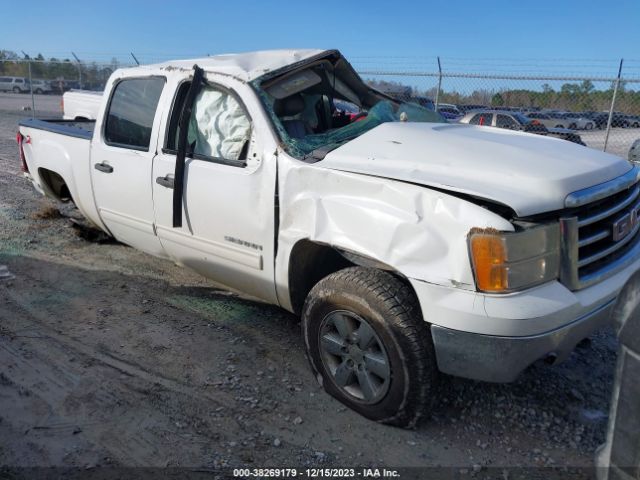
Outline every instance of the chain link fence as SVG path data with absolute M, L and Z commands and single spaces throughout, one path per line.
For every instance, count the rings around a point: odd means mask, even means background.
M 123 63 L 114 59 L 110 62 L 81 62 L 69 60 L 59 60 L 54 58 L 50 60 L 38 59 L 0 59 L 0 95 L 3 95 L 3 104 L 6 108 L 24 111 L 31 115 L 58 116 L 62 114 L 61 95 L 69 90 L 86 90 L 99 92 L 103 91 L 106 83 L 111 74 L 119 68 L 134 66 L 134 63 Z
M 364 80 L 376 88 L 402 101 L 412 101 L 437 110 L 451 122 L 478 123 L 471 112 L 485 111 L 480 124 L 520 130 L 527 123 L 538 125 L 537 130 L 570 129 L 587 146 L 626 157 L 633 142 L 640 137 L 640 61 L 617 62 L 564 60 L 546 63 L 532 60 L 499 60 L 455 59 L 395 57 L 357 57 L 351 61 Z M 102 91 L 110 75 L 118 68 L 133 66 L 135 62 L 123 62 L 114 58 L 108 62 L 84 62 L 67 59 L 13 59 L 0 59 L 0 95 L 13 97 L 14 108 L 29 111 L 32 115 L 61 114 L 60 95 L 71 89 Z M 164 59 L 150 58 L 141 63 L 153 63 Z
M 442 68 L 439 58 L 430 63 L 436 68 L 418 70 L 406 65 L 407 61 L 389 60 L 393 67 L 375 68 L 375 59 L 369 58 L 360 63 L 354 62 L 357 70 L 371 85 L 400 100 L 411 101 L 436 109 L 451 122 L 460 122 L 529 131 L 567 138 L 574 138 L 590 147 L 627 157 L 632 144 L 640 138 L 640 62 L 633 62 L 625 74 L 624 62 L 607 64 L 611 75 L 599 74 L 593 70 L 602 70 L 602 64 L 591 65 L 589 71 L 568 75 L 563 69 L 576 67 L 559 63 L 550 69 L 548 65 L 541 65 L 538 72 L 530 63 L 505 65 L 497 72 L 485 71 L 489 68 L 496 70 L 496 62 L 476 64 L 477 72 L 465 70 L 475 65 L 456 64 L 449 72 Z M 399 64 L 406 68 L 400 68 L 392 63 Z

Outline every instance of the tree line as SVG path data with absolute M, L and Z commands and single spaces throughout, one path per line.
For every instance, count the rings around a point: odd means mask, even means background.
M 440 103 L 484 105 L 492 107 L 520 107 L 534 109 L 554 109 L 566 111 L 608 111 L 613 97 L 614 85 L 608 85 L 606 89 L 597 89 L 589 79 L 576 83 L 565 83 L 557 90 L 547 83 L 542 84 L 540 90 L 521 88 L 477 89 L 467 93 L 442 89 L 438 97 Z M 427 97 L 434 100 L 437 92 L 437 88 L 422 89 L 406 85 L 401 82 L 375 79 L 367 79 L 367 83 L 375 88 L 398 98 L 406 100 L 417 97 Z M 615 110 L 629 114 L 640 115 L 640 90 L 635 90 L 628 88 L 628 84 L 621 80 L 617 94 Z
M 29 63 L 31 67 L 31 78 L 35 79 L 77 81 L 82 83 L 83 88 L 98 89 L 103 88 L 106 81 L 109 77 L 119 66 L 117 61 L 114 57 L 109 64 L 99 64 L 95 62 L 85 62 L 79 63 L 68 58 L 61 59 L 54 57 L 47 59 L 40 53 L 36 57 L 21 56 L 11 50 L 0 50 L 0 75 L 5 76 L 29 77 Z
M 438 97 L 441 103 L 464 104 L 477 104 L 498 107 L 504 106 L 543 109 L 555 109 L 571 111 L 608 111 L 613 94 L 613 85 L 609 85 L 607 89 L 597 89 L 589 79 L 578 83 L 565 83 L 557 90 L 547 83 L 541 85 L 540 90 L 507 88 L 491 89 L 478 89 L 468 92 L 442 89 Z M 108 78 L 119 66 L 117 59 L 113 58 L 109 64 L 99 64 L 95 62 L 77 62 L 68 58 L 59 59 L 54 57 L 47 59 L 40 53 L 36 57 L 20 56 L 11 50 L 0 50 L 0 75 L 29 77 L 29 64 L 26 60 L 31 60 L 31 77 L 37 79 L 76 81 L 81 82 L 83 88 L 102 89 Z M 407 85 L 402 82 L 368 78 L 367 83 L 377 89 L 399 98 L 406 99 L 422 96 L 434 100 L 436 95 L 436 87 L 425 89 Z M 615 110 L 630 114 L 640 114 L 640 90 L 635 91 L 622 81 L 619 87 Z

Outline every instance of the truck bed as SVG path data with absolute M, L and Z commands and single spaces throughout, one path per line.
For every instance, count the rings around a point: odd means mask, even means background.
M 31 180 L 38 191 L 52 198 L 63 201 L 72 200 L 84 216 L 99 226 L 100 220 L 94 203 L 91 179 L 90 147 L 96 122 L 91 120 L 83 121 L 64 120 L 24 119 L 19 124 L 19 130 L 24 139 L 22 144 L 26 163 L 26 174 Z
M 35 129 L 42 130 L 73 137 L 88 139 L 92 138 L 95 125 L 95 120 L 73 120 L 51 119 L 37 119 L 33 118 L 20 121 L 19 125 Z

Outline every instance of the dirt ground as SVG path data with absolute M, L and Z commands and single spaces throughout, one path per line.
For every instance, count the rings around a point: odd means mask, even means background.
M 510 478 L 504 469 L 513 466 L 583 467 L 592 465 L 594 450 L 604 439 L 617 345 L 611 330 L 599 331 L 562 365 L 534 364 L 514 383 L 500 386 L 447 377 L 442 395 L 424 423 L 413 430 L 402 430 L 366 421 L 324 393 L 313 379 L 305 357 L 298 318 L 279 309 L 235 295 L 184 269 L 113 242 L 102 243 L 82 238 L 69 219 L 79 214 L 71 206 L 56 204 L 40 197 L 20 174 L 14 135 L 23 112 L 2 108 L 0 101 L 0 266 L 5 265 L 13 278 L 0 270 L 0 466 L 119 467 L 218 467 L 394 466 L 450 466 L 461 477 L 499 472 L 498 478 Z

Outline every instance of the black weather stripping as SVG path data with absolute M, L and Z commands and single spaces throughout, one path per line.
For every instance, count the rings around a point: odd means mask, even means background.
M 194 64 L 194 72 L 193 79 L 185 99 L 179 122 L 179 135 L 174 177 L 173 204 L 173 227 L 176 228 L 182 227 L 182 210 L 184 183 L 184 174 L 188 129 L 188 124 L 191 117 L 194 101 L 204 82 L 204 70 Z

